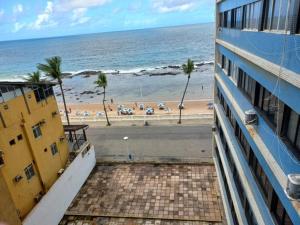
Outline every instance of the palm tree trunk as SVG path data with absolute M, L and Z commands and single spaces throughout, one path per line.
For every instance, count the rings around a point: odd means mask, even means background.
M 69 117 L 66 104 L 65 97 L 62 85 L 62 81 L 60 79 L 59 84 L 60 87 L 63 100 L 64 107 L 67 121 L 67 124 L 70 125 Z
M 179 106 L 180 112 L 178 124 L 181 124 L 181 120 L 182 110 L 182 106 L 184 99 L 184 98 L 186 94 L 187 89 L 190 79 L 190 75 L 188 75 L 188 78 L 185 88 L 182 98 L 181 102 Z
M 109 121 L 106 108 L 105 103 L 105 96 L 106 94 L 105 89 L 104 87 L 103 98 L 103 105 L 106 118 L 107 122 L 107 126 L 110 126 L 111 125 Z

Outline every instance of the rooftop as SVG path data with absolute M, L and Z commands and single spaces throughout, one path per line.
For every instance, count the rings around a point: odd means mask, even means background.
M 218 189 L 217 176 L 213 165 L 195 165 L 139 164 L 102 164 L 95 167 L 85 184 L 71 204 L 60 224 L 62 225 L 71 224 L 179 224 L 194 225 L 217 224 L 223 224 L 223 207 L 221 203 L 220 194 Z

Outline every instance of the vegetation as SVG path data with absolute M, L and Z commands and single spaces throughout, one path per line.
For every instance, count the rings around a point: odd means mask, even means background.
M 195 68 L 194 66 L 194 62 L 190 59 L 188 59 L 187 64 L 183 64 L 182 67 L 185 74 L 189 76 L 188 77 L 186 85 L 184 91 L 179 108 L 180 112 L 178 124 L 181 124 L 181 118 L 183 106 L 183 104 L 186 93 L 189 83 L 191 77 L 191 73 L 193 72 Z
M 100 73 L 98 76 L 98 78 L 95 82 L 95 83 L 99 88 L 103 88 L 103 99 L 102 101 L 103 105 L 106 118 L 107 122 L 107 126 L 110 126 L 111 125 L 109 121 L 106 108 L 105 103 L 106 99 L 105 101 L 106 94 L 107 80 L 106 74 L 105 74 L 101 72 Z
M 34 83 L 39 83 L 43 80 L 41 80 L 41 75 L 39 70 L 36 70 L 38 71 L 32 73 L 28 73 L 28 77 L 24 79 L 26 80 L 26 81 Z
M 40 70 L 45 73 L 45 75 L 50 77 L 53 79 L 57 80 L 59 84 L 63 100 L 64 107 L 68 125 L 70 125 L 70 124 L 67 107 L 66 104 L 65 97 L 62 85 L 62 81 L 61 62 L 61 58 L 58 56 L 54 56 L 54 57 L 46 59 L 46 64 L 38 64 L 37 67 Z

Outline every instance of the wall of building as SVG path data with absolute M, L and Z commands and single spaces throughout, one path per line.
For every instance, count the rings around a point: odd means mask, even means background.
M 67 142 L 64 138 L 61 142 L 61 137 L 65 137 L 61 120 L 59 115 L 56 101 L 54 96 L 50 96 L 45 100 L 37 102 L 33 91 L 25 93 L 27 102 L 27 106 L 23 96 L 19 96 L 4 103 L 0 104 L 0 112 L 5 123 L 6 129 L 1 122 L 0 130 L 1 134 L 0 139 L 0 150 L 4 152 L 4 166 L 0 168 L 9 190 L 16 208 L 19 212 L 20 217 L 24 218 L 36 204 L 35 197 L 41 194 L 45 194 L 48 190 L 58 178 L 57 172 L 66 165 L 68 158 L 68 147 Z M 31 127 L 43 120 L 46 122 L 41 125 L 42 137 L 35 138 Z M 28 180 L 24 170 L 30 164 L 34 166 L 35 176 Z M 59 152 L 53 156 L 49 146 L 55 142 Z M 13 179 L 18 175 L 23 176 L 21 180 L 17 182 Z M 9 142 L 14 139 L 16 144 L 11 145 Z M 17 135 L 22 135 L 22 139 L 18 140 Z M 53 112 L 57 112 L 57 115 L 52 115 Z
M 5 181 L 0 171 L 0 191 L 1 195 L 0 200 L 0 222 L 4 222 L 8 224 L 9 225 L 21 225 L 21 222 L 19 218 L 12 199 L 10 193 L 8 189 Z

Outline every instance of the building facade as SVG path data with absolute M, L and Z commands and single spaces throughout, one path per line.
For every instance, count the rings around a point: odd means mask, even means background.
M 68 146 L 55 97 L 53 93 L 53 84 L 46 83 L 37 85 L 19 82 L 0 82 L 0 220 L 5 220 L 10 224 L 20 224 L 25 217 L 46 193 L 58 178 L 66 166 L 69 153 Z
M 220 0 L 216 2 L 215 85 L 215 125 L 213 138 L 214 156 L 217 171 L 228 224 L 288 225 L 295 224 L 300 224 L 300 203 L 287 193 L 288 174 L 300 174 L 300 51 L 300 23 L 299 0 Z M 246 115 L 249 110 L 256 114 L 252 120 L 248 120 Z

